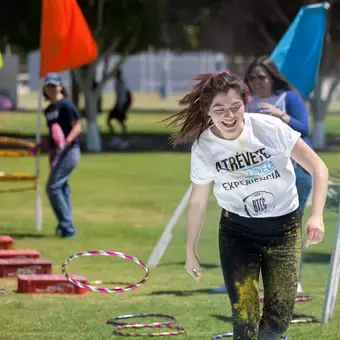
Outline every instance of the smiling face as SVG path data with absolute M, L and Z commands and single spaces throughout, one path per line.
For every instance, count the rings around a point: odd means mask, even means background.
M 208 113 L 211 117 L 213 124 L 212 130 L 214 134 L 221 138 L 231 140 L 238 138 L 242 132 L 244 127 L 244 104 L 242 99 L 239 93 L 233 89 L 231 89 L 227 92 L 221 92 L 216 95 L 212 101 L 211 105 L 209 109 Z
M 270 76 L 265 70 L 263 67 L 257 66 L 250 73 L 247 80 L 248 80 L 251 91 L 257 96 L 261 98 L 267 98 L 273 95 L 273 89 L 272 91 L 273 86 L 272 81 Z

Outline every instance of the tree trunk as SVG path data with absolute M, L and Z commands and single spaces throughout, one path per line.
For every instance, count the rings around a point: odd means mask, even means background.
M 325 130 L 325 125 L 324 120 L 326 115 L 334 93 L 339 85 L 340 81 L 339 76 L 335 75 L 332 80 L 325 99 L 322 99 L 321 94 L 322 83 L 324 82 L 325 78 L 317 82 L 314 93 L 316 95 L 310 100 L 313 117 L 314 123 L 312 134 L 312 142 L 314 149 L 319 150 L 325 149 L 327 146 Z
M 321 91 L 323 79 L 322 80 L 319 78 L 316 83 L 314 93 L 314 97 L 311 101 L 311 107 L 314 120 L 313 124 L 312 139 L 312 145 L 315 150 L 321 150 L 326 148 L 325 124 L 324 123 L 325 112 L 327 109 L 324 104 L 324 100 L 321 97 Z
M 79 109 L 79 99 L 80 89 L 78 83 L 77 83 L 74 71 L 71 71 L 71 77 L 72 95 L 72 101 L 77 108 Z
M 312 144 L 314 149 L 317 150 L 322 150 L 326 148 L 326 144 L 325 127 L 324 119 L 322 118 L 321 118 L 317 120 L 315 118 L 314 123 L 312 134 Z
M 104 76 L 101 82 L 94 89 L 93 84 L 94 76 L 98 62 L 98 59 L 87 65 L 81 68 L 75 69 L 75 77 L 78 84 L 83 91 L 85 98 L 85 108 L 87 123 L 86 139 L 85 140 L 87 152 L 100 152 L 102 149 L 102 145 L 100 133 L 97 123 L 98 100 L 105 84 L 109 79 L 116 75 L 117 71 L 126 60 L 132 48 L 137 37 L 136 34 L 131 40 L 125 52 L 115 66 L 113 70 L 108 71 L 108 63 L 104 64 L 105 68 L 103 71 Z M 116 40 L 111 47 L 103 55 L 104 60 L 110 56 L 115 49 Z
M 87 120 L 86 143 L 86 147 L 87 151 L 92 152 L 101 152 L 102 148 L 101 138 L 99 128 L 97 122 L 97 96 L 94 90 L 91 88 L 85 91 L 86 110 L 87 114 Z

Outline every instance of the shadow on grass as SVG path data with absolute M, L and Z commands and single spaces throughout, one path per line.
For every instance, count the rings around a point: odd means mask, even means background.
M 225 322 L 232 322 L 232 320 L 233 320 L 231 316 L 217 315 L 213 314 L 212 316 L 211 314 L 211 317 L 216 318 L 218 320 Z
M 14 239 L 32 238 L 37 239 L 50 238 L 59 239 L 61 238 L 53 234 L 49 234 L 35 233 L 33 230 L 32 233 L 26 232 L 18 232 L 12 229 L 0 228 L 0 234 L 2 235 L 6 235 L 11 237 Z
M 124 153 L 147 152 L 189 152 L 191 147 L 191 143 L 177 145 L 175 149 L 170 143 L 171 134 L 167 133 L 147 132 L 142 132 L 130 133 L 123 139 L 129 142 L 129 147 L 125 149 L 119 149 L 110 147 L 111 134 L 105 133 L 101 133 L 102 145 L 102 149 L 101 153 Z M 340 150 L 340 136 L 331 135 L 327 135 L 326 140 L 327 148 L 314 150 L 318 152 L 338 153 Z M 2 131 L 0 135 L 13 138 L 26 139 L 31 141 L 35 141 L 35 135 Z M 83 153 L 87 153 L 85 146 L 85 136 L 82 134 L 81 147 Z M 43 149 L 42 152 L 44 153 L 47 151 Z
M 183 261 L 179 262 L 171 262 L 159 264 L 158 267 L 171 266 L 185 266 L 185 262 Z M 220 268 L 220 265 L 216 264 L 201 263 L 201 268 L 208 269 L 213 269 Z
M 329 253 L 311 252 L 306 252 L 303 256 L 303 262 L 306 263 L 330 263 L 331 259 L 331 254 Z
M 142 132 L 138 133 L 133 133 L 129 134 L 123 139 L 129 143 L 129 147 L 125 149 L 119 149 L 110 147 L 110 143 L 112 136 L 107 133 L 101 133 L 102 145 L 102 149 L 101 153 L 124 153 L 147 152 L 186 152 L 190 151 L 191 143 L 187 144 L 183 144 L 179 145 L 174 148 L 170 143 L 171 134 L 165 134 L 153 132 Z M 35 135 L 29 134 L 15 133 L 11 132 L 1 131 L 1 136 L 20 139 L 25 139 L 31 141 L 35 141 Z M 81 141 L 81 148 L 83 153 L 87 153 L 85 146 L 85 139 L 83 134 Z M 42 153 L 46 153 L 48 151 L 46 149 L 42 149 Z M 5 148 L 2 146 L 0 147 L 3 149 Z
M 200 289 L 198 290 L 190 290 L 186 291 L 182 290 L 171 290 L 159 291 L 155 291 L 149 294 L 150 295 L 155 296 L 166 295 L 185 296 L 190 296 L 200 294 L 218 295 L 222 295 L 220 294 L 214 294 L 211 289 Z

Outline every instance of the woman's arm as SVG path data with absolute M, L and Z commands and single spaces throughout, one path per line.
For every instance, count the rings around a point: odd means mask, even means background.
M 209 154 L 207 149 L 199 145 L 198 141 L 195 141 L 192 146 L 191 151 L 191 155 L 190 178 L 192 183 L 192 190 L 189 202 L 188 211 L 187 241 L 186 246 L 186 271 L 197 280 L 200 278 L 200 266 L 199 257 L 197 256 L 196 249 L 199 239 L 207 207 L 211 184 L 214 179 L 214 171 L 212 167 L 212 162 L 207 161 Z
M 71 122 L 72 128 L 66 139 L 67 146 L 68 145 L 70 145 L 73 141 L 73 140 L 79 136 L 82 131 L 82 127 L 81 122 L 80 120 L 76 120 Z
M 313 183 L 313 194 L 312 211 L 312 215 L 323 216 L 323 213 L 328 191 L 328 169 L 324 163 L 318 155 L 301 139 L 299 139 L 292 151 L 292 158 L 307 171 L 312 175 Z
M 54 123 L 51 127 L 51 134 L 53 139 L 55 143 L 61 151 L 65 146 L 65 142 L 66 143 L 65 137 L 63 131 L 58 123 Z
M 287 114 L 283 114 L 281 119 L 286 123 L 293 129 L 301 133 L 303 137 L 308 135 L 308 114 L 305 103 L 299 94 L 294 92 L 288 91 L 286 95 L 286 110 Z
M 307 231 L 309 240 L 307 242 L 307 246 L 312 243 L 319 243 L 323 238 L 324 230 L 323 217 L 324 209 L 327 197 L 328 185 L 328 169 L 321 159 L 302 139 L 299 139 L 293 148 L 291 156 L 301 166 L 312 175 L 313 193 L 311 215 L 307 223 Z
M 76 107 L 71 101 L 67 100 L 65 104 L 68 111 L 69 116 L 68 118 L 72 127 L 71 131 L 70 132 L 66 138 L 66 144 L 69 145 L 79 136 L 82 131 L 81 118 L 79 111 Z
M 207 208 L 210 189 L 210 184 L 193 184 L 193 188 L 189 202 L 188 213 L 187 241 L 186 250 L 186 263 L 185 267 L 187 272 L 193 277 L 197 280 L 199 280 L 201 276 L 200 271 L 200 261 L 196 250 L 200 236 L 203 224 L 205 213 Z
M 187 252 L 196 252 L 197 243 L 198 243 L 208 203 L 211 183 L 207 184 L 193 184 L 192 192 L 190 197 L 188 209 L 188 218 L 187 241 Z

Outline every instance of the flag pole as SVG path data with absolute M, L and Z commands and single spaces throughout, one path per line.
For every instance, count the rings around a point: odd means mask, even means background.
M 178 206 L 172 216 L 168 224 L 164 230 L 157 244 L 154 248 L 152 254 L 148 260 L 147 265 L 149 268 L 153 267 L 153 268 L 157 267 L 162 257 L 165 252 L 171 241 L 173 236 L 172 231 L 185 209 L 189 202 L 192 189 L 192 183 L 190 185 Z
M 35 200 L 35 226 L 37 231 L 42 232 L 42 200 L 40 180 L 40 151 L 36 155 L 35 176 L 36 174 L 35 191 L 36 195 Z M 38 95 L 38 105 L 36 133 L 36 144 L 40 143 L 41 139 L 41 127 L 42 105 L 42 96 L 43 80 L 39 78 Z

